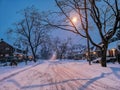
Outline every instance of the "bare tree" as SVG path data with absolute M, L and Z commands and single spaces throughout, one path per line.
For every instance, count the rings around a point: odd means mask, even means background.
M 52 49 L 55 53 L 56 51 L 57 57 L 57 58 L 62 59 L 66 57 L 67 50 L 68 52 L 69 50 L 68 49 L 70 45 L 71 41 L 71 39 L 69 38 L 63 40 L 58 37 L 54 38 L 53 38 L 51 42 L 53 43 L 51 43 L 52 47 Z
M 59 47 L 59 58 L 62 59 L 66 57 L 66 54 L 68 50 L 69 46 L 71 40 L 69 38 L 66 40 L 62 41 Z
M 98 31 L 100 35 L 101 41 L 102 39 L 101 43 L 102 41 L 101 45 L 97 46 L 99 45 L 96 46 L 99 47 L 101 50 L 101 65 L 104 67 L 108 66 L 106 64 L 106 54 L 109 42 L 109 41 L 114 35 L 117 30 L 118 26 L 118 22 L 120 21 L 120 9 L 118 7 L 120 2 L 117 0 L 104 0 L 100 1 L 103 3 L 102 7 L 98 6 L 99 3 L 101 3 L 96 1 L 98 0 L 89 0 L 91 7 L 91 14 L 90 14 L 92 18 L 98 29 Z M 92 42 L 91 38 L 90 41 Z
M 117 41 L 118 40 L 120 40 L 120 21 L 119 24 L 119 28 L 117 29 L 119 29 L 116 34 Z
M 72 32 L 81 36 L 85 38 L 87 38 L 88 46 L 88 53 L 89 51 L 90 53 L 89 45 L 89 41 L 94 45 L 97 47 L 99 47 L 102 53 L 101 54 L 101 66 L 106 67 L 106 54 L 109 40 L 110 40 L 115 33 L 117 29 L 118 23 L 120 19 L 120 11 L 118 7 L 118 0 L 55 0 L 56 3 L 61 12 L 54 12 L 51 14 L 57 14 L 56 16 L 60 15 L 58 16 L 62 19 L 57 19 L 57 23 L 53 21 L 51 23 L 49 19 L 46 20 L 47 23 L 52 26 L 55 27 L 59 28 L 63 30 Z M 98 33 L 99 33 L 102 45 L 98 45 L 98 43 L 95 43 L 93 39 L 92 38 L 91 34 L 89 33 L 90 29 L 90 19 L 88 18 L 92 17 L 92 19 L 97 27 Z M 71 13 L 73 13 L 77 16 L 78 20 L 77 24 L 72 21 L 72 18 Z M 91 55 L 89 53 L 87 54 Z M 104 5 L 104 9 L 103 7 Z
M 88 17 L 87 6 L 87 2 L 86 0 L 82 1 L 84 0 L 55 0 L 55 1 L 61 12 L 56 12 L 50 13 L 50 17 L 52 13 L 53 14 L 55 14 L 53 15 L 58 14 L 56 15 L 57 17 L 60 16 L 60 19 L 57 18 L 57 22 L 55 17 L 54 21 L 50 22 L 52 20 L 47 19 L 46 22 L 50 25 L 54 27 L 59 28 L 63 30 L 72 32 L 81 36 L 85 38 L 87 38 L 88 53 L 88 57 L 90 57 L 90 47 L 89 43 L 88 30 L 89 27 L 88 22 Z M 77 23 L 73 21 L 75 20 L 73 20 L 74 18 L 75 16 L 78 20 L 77 19 Z M 91 64 L 91 62 L 90 58 L 88 58 L 89 64 Z M 84 10 L 81 10 L 81 8 L 84 8 Z
M 16 26 L 15 30 L 12 31 L 15 33 L 17 33 L 17 38 L 19 38 L 22 44 L 23 42 L 24 44 L 25 45 L 29 46 L 30 51 L 31 51 L 34 58 L 34 62 L 36 62 L 36 55 L 38 48 L 45 39 L 46 37 L 47 39 L 48 33 L 48 32 L 42 23 L 41 19 L 41 15 L 40 14 L 37 10 L 37 8 L 36 10 L 33 6 L 31 7 L 29 9 L 29 7 L 25 9 L 22 11 L 23 19 L 22 18 L 19 22 L 15 23 L 15 28 Z
M 40 50 L 39 48 L 40 52 L 41 53 L 39 53 L 42 59 L 48 59 L 52 56 L 53 50 L 53 46 L 51 37 L 47 38 L 46 39 L 41 45 Z

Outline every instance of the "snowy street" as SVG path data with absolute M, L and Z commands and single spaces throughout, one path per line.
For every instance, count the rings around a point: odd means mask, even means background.
M 59 61 L 55 60 L 57 61 L 45 61 L 39 64 L 38 64 L 31 66 L 27 66 L 23 68 L 19 69 L 15 69 L 11 72 L 1 73 L 0 76 L 0 90 L 120 90 L 120 65 L 116 63 L 117 64 L 113 64 L 109 63 L 107 68 L 104 68 L 102 67 L 98 64 L 94 64 L 90 66 L 89 66 L 87 62 L 83 61 L 63 61 Z

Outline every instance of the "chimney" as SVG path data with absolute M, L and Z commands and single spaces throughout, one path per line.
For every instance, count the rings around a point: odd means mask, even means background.
M 1 42 L 4 40 L 1 38 L 0 41 Z

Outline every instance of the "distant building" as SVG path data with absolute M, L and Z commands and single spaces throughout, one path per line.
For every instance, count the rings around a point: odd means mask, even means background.
M 118 40 L 110 43 L 109 43 L 107 51 L 107 56 L 110 57 L 115 57 L 119 55 L 120 51 L 120 41 Z M 91 52 L 94 56 L 99 57 L 101 57 L 101 52 L 99 48 L 97 47 L 93 47 L 93 48 Z
M 68 58 L 73 59 L 79 60 L 87 58 L 86 57 L 86 52 L 85 54 L 86 50 L 86 46 L 84 46 L 80 44 L 76 45 L 75 45 L 70 49 L 69 50 L 67 53 Z
M 23 57 L 26 53 L 26 51 L 25 50 L 21 50 L 17 48 L 14 47 L 6 42 L 2 39 L 0 41 L 0 60 L 2 58 L 6 58 L 10 56 L 15 56 L 19 58 L 23 58 Z
M 4 41 L 3 40 L 2 38 L 0 41 L 0 58 L 9 57 L 7 56 L 12 56 L 14 52 L 14 48 L 10 45 Z
M 118 40 L 113 42 L 112 42 L 108 45 L 107 56 L 111 56 L 114 57 L 118 55 L 119 53 L 120 55 L 120 41 Z

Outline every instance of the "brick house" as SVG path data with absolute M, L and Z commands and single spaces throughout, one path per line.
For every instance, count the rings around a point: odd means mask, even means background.
M 10 45 L 4 41 L 3 40 L 2 38 L 0 41 L 0 58 L 3 58 L 8 56 L 12 56 L 14 52 L 14 48 Z
M 19 56 L 17 57 L 21 56 L 20 57 L 22 56 L 23 58 L 23 54 L 26 54 L 26 52 L 17 48 L 14 47 L 6 42 L 2 39 L 0 41 L 0 59 L 5 58 L 11 56 Z
M 117 57 L 120 53 L 120 41 L 118 40 L 110 43 L 109 43 L 107 51 L 107 57 Z M 101 57 L 101 52 L 99 48 L 97 47 L 95 47 L 93 48 L 91 53 L 95 56 L 97 57 Z

